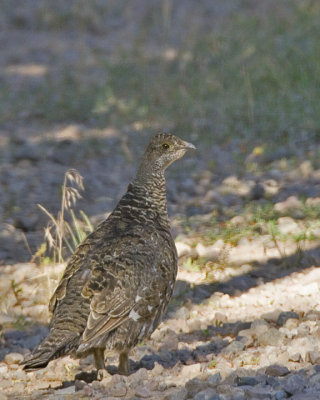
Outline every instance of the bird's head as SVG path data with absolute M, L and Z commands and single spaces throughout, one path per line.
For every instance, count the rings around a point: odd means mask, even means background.
M 145 168 L 147 166 L 152 170 L 164 171 L 170 164 L 184 156 L 187 150 L 196 149 L 196 147 L 190 143 L 187 142 L 174 135 L 170 134 L 161 133 L 154 136 L 151 140 L 144 154 L 142 164 Z

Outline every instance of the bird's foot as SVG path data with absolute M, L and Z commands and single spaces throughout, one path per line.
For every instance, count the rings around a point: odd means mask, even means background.
M 124 352 L 120 353 L 119 359 L 118 374 L 127 376 L 130 374 L 129 363 L 128 352 Z
M 100 369 L 98 370 L 97 371 L 97 379 L 98 381 L 102 381 L 103 379 L 108 377 L 110 376 L 106 369 Z

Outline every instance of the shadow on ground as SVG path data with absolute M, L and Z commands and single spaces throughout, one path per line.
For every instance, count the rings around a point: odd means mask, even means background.
M 295 272 L 302 271 L 310 267 L 320 265 L 320 247 L 302 251 L 285 257 L 268 259 L 266 262 L 250 261 L 253 266 L 253 270 L 249 272 L 232 278 L 224 282 L 217 281 L 212 283 L 190 284 L 189 282 L 178 280 L 176 284 L 178 288 L 177 296 L 171 304 L 170 311 L 175 311 L 188 302 L 195 304 L 199 304 L 211 296 L 216 292 L 237 296 L 247 291 L 251 288 L 256 287 L 263 284 L 289 275 Z

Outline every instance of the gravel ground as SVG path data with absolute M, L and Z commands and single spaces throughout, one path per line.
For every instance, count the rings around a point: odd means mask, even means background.
M 306 252 L 300 265 L 305 265 L 305 269 L 288 268 L 286 263 L 279 258 L 267 263 L 262 268 L 249 271 L 248 264 L 244 264 L 236 274 L 231 268 L 220 271 L 219 282 L 209 283 L 203 273 L 180 269 L 174 297 L 166 319 L 153 334 L 150 340 L 137 347 L 131 354 L 131 374 L 128 378 L 117 375 L 116 356 L 107 355 L 109 377 L 98 383 L 90 373 L 93 369 L 92 359 L 73 360 L 68 357 L 51 362 L 47 368 L 26 374 L 18 365 L 24 355 L 33 348 L 47 332 L 46 323 L 48 316 L 46 305 L 49 292 L 63 270 L 64 265 L 46 266 L 41 269 L 33 264 L 19 264 L 1 268 L 1 292 L 5 291 L 5 284 L 19 275 L 21 283 L 17 280 L 16 284 L 21 290 L 14 295 L 12 290 L 7 290 L 7 312 L 0 315 L 2 330 L 0 353 L 1 390 L 8 398 L 55 399 L 86 398 L 163 399 L 285 399 L 317 399 L 320 388 L 320 305 L 319 298 L 320 270 L 314 265 L 309 266 L 311 251 L 315 260 L 320 254 L 316 249 Z

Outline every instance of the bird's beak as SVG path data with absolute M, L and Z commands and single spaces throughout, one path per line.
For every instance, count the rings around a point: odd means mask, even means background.
M 196 150 L 196 147 L 192 144 L 188 142 L 184 141 L 183 142 L 183 148 L 189 150 L 189 149 Z

